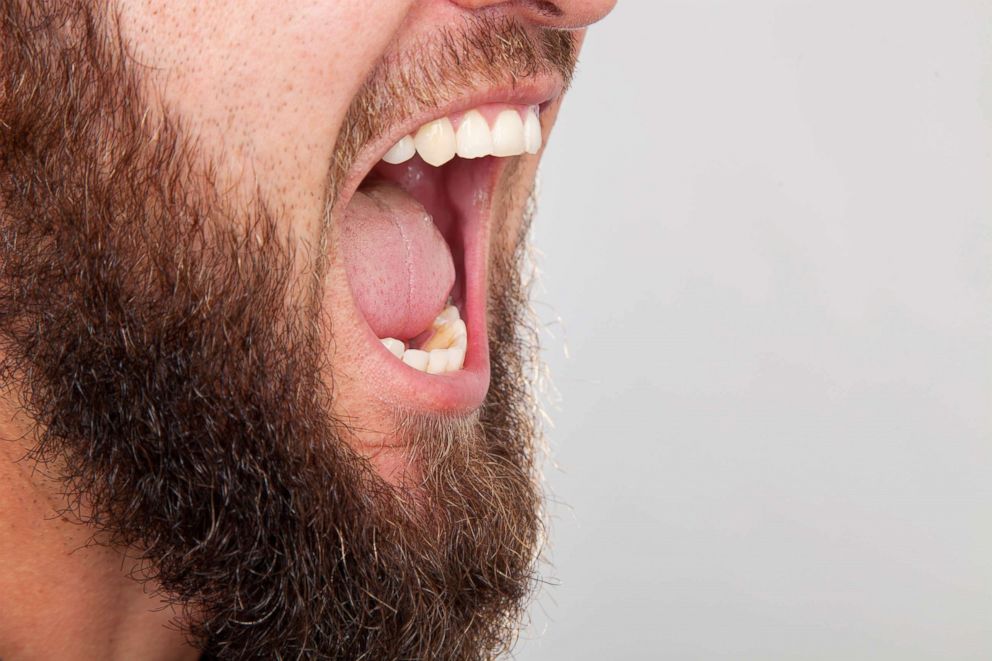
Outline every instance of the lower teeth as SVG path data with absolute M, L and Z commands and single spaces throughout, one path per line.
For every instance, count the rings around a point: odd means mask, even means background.
M 450 304 L 438 316 L 432 324 L 433 333 L 419 349 L 407 348 L 403 341 L 393 338 L 385 338 L 380 341 L 395 356 L 410 367 L 431 374 L 438 374 L 457 371 L 463 367 L 467 346 L 467 328 L 456 307 Z

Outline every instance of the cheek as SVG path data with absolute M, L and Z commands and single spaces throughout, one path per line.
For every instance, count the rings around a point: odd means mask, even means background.
M 334 141 L 349 104 L 408 11 L 410 0 L 367 0 L 278 2 L 273 0 L 214 0 L 210 2 L 166 0 L 131 2 L 121 1 L 122 30 L 133 51 L 153 97 L 159 97 L 217 166 L 223 188 L 247 197 L 260 190 L 269 203 L 285 211 L 294 224 L 294 235 L 310 235 L 319 224 L 325 181 Z

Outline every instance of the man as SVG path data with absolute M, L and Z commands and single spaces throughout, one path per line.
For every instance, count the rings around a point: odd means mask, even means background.
M 535 405 L 528 391 L 533 345 L 526 323 L 524 265 L 529 201 L 537 161 L 569 80 L 585 26 L 606 15 L 614 0 L 211 0 L 0 0 L 0 357 L 5 415 L 0 419 L 0 648 L 1 659 L 167 659 L 214 658 L 467 659 L 492 657 L 509 648 L 532 586 L 541 525 L 535 466 Z

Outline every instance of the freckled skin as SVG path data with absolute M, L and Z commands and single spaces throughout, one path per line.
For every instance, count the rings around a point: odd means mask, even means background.
M 130 45 L 149 98 L 167 108 L 195 141 L 203 161 L 217 163 L 216 182 L 233 208 L 259 197 L 275 205 L 284 240 L 304 257 L 308 251 L 325 250 L 332 255 L 330 271 L 321 274 L 331 317 L 336 304 L 351 296 L 333 245 L 320 245 L 322 230 L 338 211 L 326 208 L 328 174 L 335 142 L 351 102 L 372 68 L 388 53 L 433 33 L 439 25 L 456 25 L 469 12 L 507 12 L 526 23 L 546 27 L 577 29 L 603 17 L 616 0 L 557 0 L 558 14 L 541 10 L 542 3 L 488 0 L 225 0 L 115 0 L 123 35 Z M 83 547 L 91 532 L 52 516 L 60 486 L 43 480 L 22 459 L 30 444 L 31 422 L 16 415 L 17 403 L 8 397 L 0 404 L 0 498 L 0 659 L 106 659 L 191 660 L 200 657 L 182 632 L 168 626 L 177 613 L 127 575 L 133 566 L 120 552 L 104 547 Z M 345 328 L 334 335 L 334 361 L 340 371 L 335 415 L 348 417 L 374 437 L 386 434 L 394 410 L 371 397 L 375 387 L 362 382 L 360 366 L 365 341 Z M 539 158 L 523 158 L 495 203 L 510 220 L 491 239 L 513 246 Z M 386 451 L 377 461 L 377 468 L 386 474 L 402 462 Z M 558 111 L 557 102 L 546 109 L 542 119 L 547 133 Z M 305 271 L 311 262 L 301 258 L 293 264 Z
M 266 199 L 277 200 L 285 209 L 289 233 L 301 240 L 313 239 L 323 221 L 325 184 L 335 138 L 349 103 L 409 9 L 411 2 L 315 1 L 285 3 L 260 0 L 238 2 L 123 2 L 121 7 L 124 32 L 130 35 L 139 60 L 149 66 L 149 84 L 171 109 L 188 121 L 204 147 L 223 167 L 220 176 L 246 200 L 258 186 Z

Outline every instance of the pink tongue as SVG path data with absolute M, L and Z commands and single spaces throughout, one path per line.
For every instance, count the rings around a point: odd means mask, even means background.
M 364 186 L 355 194 L 348 207 L 342 229 L 342 251 L 352 291 L 357 303 L 377 337 L 405 339 L 413 338 L 426 330 L 445 304 L 455 280 L 454 266 L 448 246 L 427 212 L 414 198 L 395 184 L 382 182 Z

